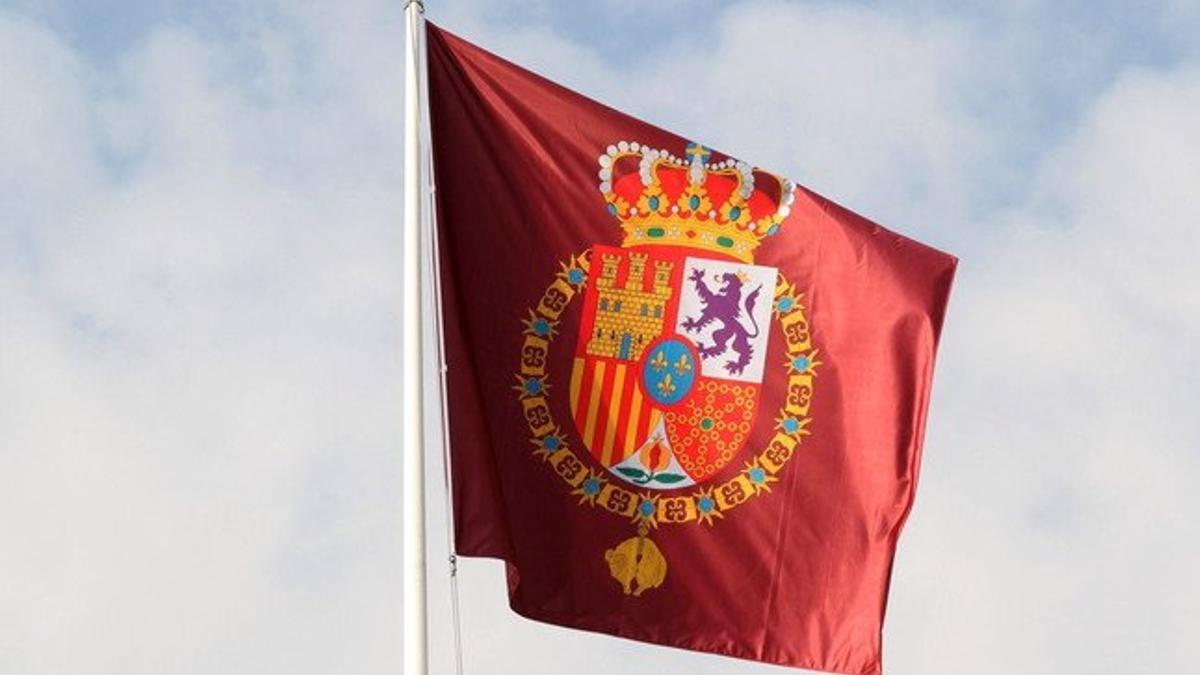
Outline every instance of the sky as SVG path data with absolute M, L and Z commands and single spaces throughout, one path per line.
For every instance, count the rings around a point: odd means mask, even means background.
M 0 674 L 397 674 L 401 668 L 399 344 L 403 2 L 0 0 L 0 561 Z M 961 257 L 939 357 L 917 503 L 899 546 L 884 635 L 885 673 L 1053 674 L 1191 673 L 1200 654 L 1200 423 L 1200 264 L 1200 4 L 1193 1 L 895 2 L 428 0 L 428 16 L 447 29 L 615 107 L 793 178 L 889 227 Z M 470 560 L 459 563 L 466 673 L 761 674 L 787 670 L 533 624 L 507 611 L 500 563 Z M 434 499 L 431 526 L 434 673 L 452 673 L 441 510 Z

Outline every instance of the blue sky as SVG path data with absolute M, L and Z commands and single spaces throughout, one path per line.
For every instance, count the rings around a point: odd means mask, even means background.
M 402 2 L 0 2 L 0 528 L 11 543 L 0 560 L 0 672 L 27 675 L 90 673 L 391 673 L 400 670 L 398 345 Z M 1200 433 L 1193 419 L 1200 399 L 1200 274 L 1193 258 L 1200 242 L 1200 48 L 1200 8 L 1193 2 L 891 2 L 429 1 L 429 16 L 444 27 L 607 103 L 791 177 L 890 227 L 962 257 L 940 355 L 919 498 L 899 550 L 885 636 L 887 672 L 1010 674 L 1189 672 L 1200 654 L 1190 635 L 1199 635 Z M 529 623 L 506 611 L 499 565 L 467 560 L 461 572 L 468 673 L 769 673 L 780 669 L 638 645 Z M 433 592 L 438 672 L 448 672 L 444 579 Z

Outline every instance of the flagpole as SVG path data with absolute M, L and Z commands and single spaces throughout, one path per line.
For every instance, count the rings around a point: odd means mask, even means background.
M 422 191 L 420 132 L 421 110 L 419 71 L 423 4 L 420 0 L 406 0 L 404 184 L 402 333 L 402 427 L 404 518 L 404 555 L 403 559 L 404 593 L 404 675 L 427 675 L 427 619 L 423 411 L 422 402 L 423 373 L 421 335 L 421 247 L 420 206 L 424 198 Z
M 433 170 L 433 157 L 431 152 L 424 153 L 428 199 L 425 203 L 428 215 L 426 219 L 429 245 L 424 248 L 429 260 L 431 303 L 433 317 L 435 362 L 439 372 L 436 381 L 441 453 L 443 477 L 446 540 L 448 555 L 448 578 L 455 675 L 464 675 L 461 617 L 457 575 L 457 550 L 454 520 L 454 504 L 447 393 L 447 376 L 449 369 L 446 354 L 441 282 L 442 278 L 437 211 L 435 199 L 436 189 L 436 176 Z M 423 100 L 428 100 L 428 61 L 422 69 L 423 76 L 421 93 Z

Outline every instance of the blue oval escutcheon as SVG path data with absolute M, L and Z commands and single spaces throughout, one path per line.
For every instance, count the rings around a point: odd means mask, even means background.
M 699 365 L 696 361 L 694 352 L 684 340 L 670 338 L 657 343 L 647 352 L 643 362 L 642 373 L 643 392 L 658 404 L 669 406 L 682 401 L 690 392 L 696 379 Z

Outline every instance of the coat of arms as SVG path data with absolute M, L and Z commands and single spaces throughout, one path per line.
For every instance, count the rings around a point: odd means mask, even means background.
M 593 458 L 625 481 L 652 489 L 681 488 L 703 482 L 730 462 L 744 441 L 755 418 L 769 333 L 770 305 L 776 278 L 776 270 L 669 251 L 650 252 L 594 246 L 591 255 L 599 271 L 590 278 L 583 300 L 583 315 L 570 384 L 570 403 L 576 427 Z M 765 288 L 769 299 L 759 302 Z
M 628 594 L 637 595 L 664 582 L 668 565 L 648 531 L 664 524 L 712 522 L 751 497 L 766 492 L 806 432 L 816 357 L 798 293 L 774 268 L 754 264 L 753 253 L 760 243 L 778 232 L 789 211 L 794 189 L 789 181 L 730 158 L 715 162 L 704 146 L 689 144 L 684 157 L 622 141 L 599 157 L 600 192 L 625 233 L 621 248 L 597 244 L 566 262 L 528 318 L 517 389 L 536 451 L 572 488 L 581 501 L 631 518 L 638 535 L 613 547 L 606 556 L 610 572 Z M 570 373 L 547 373 L 549 347 L 562 314 L 577 295 L 583 295 Z M 772 417 L 760 414 L 760 392 L 767 367 L 784 367 L 789 374 L 784 406 Z M 560 426 L 549 413 L 549 379 L 566 376 L 573 429 Z M 765 422 L 777 430 L 767 447 L 750 456 L 744 447 L 752 429 Z M 767 363 L 771 341 L 781 339 L 786 363 Z M 586 448 L 586 458 L 571 451 L 572 440 Z M 739 462 L 742 468 L 731 478 L 727 469 Z

